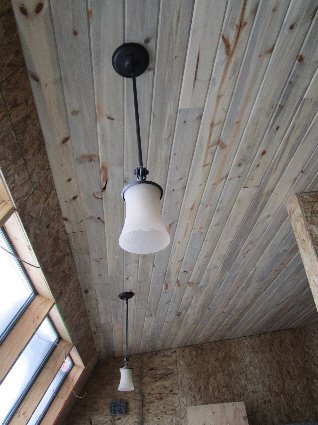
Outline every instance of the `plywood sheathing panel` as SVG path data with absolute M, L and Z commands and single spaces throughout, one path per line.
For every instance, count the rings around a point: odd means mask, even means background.
M 313 296 L 317 308 L 318 310 L 318 192 L 312 192 L 310 193 L 301 193 L 292 197 L 288 205 L 288 209 L 291 221 L 298 246 Z
M 131 425 L 139 425 L 142 417 L 142 403 L 141 380 L 141 360 L 140 356 L 132 356 L 130 359 L 131 367 L 133 367 L 133 379 L 135 388 L 134 392 L 130 392 L 122 393 L 117 391 L 119 383 L 119 368 L 123 366 L 123 359 L 121 358 L 107 360 L 98 362 L 94 370 L 83 391 L 87 395 L 81 400 L 77 400 L 75 407 L 70 413 L 69 417 L 66 419 L 66 423 L 75 424 L 83 423 L 83 425 L 93 423 L 97 425 L 110 425 L 115 423 Z M 110 400 L 118 400 L 123 399 L 128 402 L 128 416 L 118 417 L 111 417 L 109 413 L 109 404 Z
M 41 131 L 28 79 L 28 73 L 25 67 L 12 10 L 8 8 L 0 17 L 1 26 L 6 29 L 0 32 L 1 60 L 5 60 L 2 70 L 6 69 L 6 74 L 1 74 L 0 89 L 0 166 L 17 207 L 22 221 L 58 306 L 72 337 L 85 364 L 95 357 L 95 349 L 82 296 L 79 289 L 78 280 L 56 193 Z
M 170 425 L 187 425 L 186 414 L 188 406 L 231 402 L 241 400 L 245 403 L 249 425 L 277 425 L 288 423 L 314 421 L 318 418 L 317 398 L 318 362 L 317 358 L 318 342 L 318 325 L 311 327 L 303 328 L 238 339 L 132 356 L 130 366 L 134 369 L 133 376 L 136 389 L 135 393 L 118 393 L 116 389 L 119 382 L 119 368 L 122 363 L 122 358 L 103 361 L 98 364 L 86 386 L 87 397 L 77 402 L 66 421 L 66 425 L 117 424 Z M 127 416 L 111 418 L 108 414 L 109 399 L 128 399 L 129 411 Z

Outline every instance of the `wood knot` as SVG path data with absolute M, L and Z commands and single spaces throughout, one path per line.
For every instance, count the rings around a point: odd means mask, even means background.
M 217 143 L 223 151 L 225 148 L 226 150 L 227 146 L 220 138 Z
M 304 61 L 304 56 L 301 54 L 299 54 L 297 58 L 297 61 L 301 63 Z
M 28 12 L 24 4 L 20 5 L 19 9 L 21 14 L 25 16 L 28 16 Z
M 79 158 L 80 161 L 83 162 L 87 161 L 88 162 L 98 162 L 99 160 L 99 155 L 98 155 L 94 153 L 84 153 L 86 154 L 81 154 Z
M 226 55 L 229 56 L 230 56 L 231 52 L 231 47 L 228 39 L 223 33 L 222 35 L 222 39 L 224 46 Z
M 66 137 L 64 137 L 61 142 L 61 144 L 63 144 L 67 143 L 70 139 L 70 137 L 68 136 Z
M 78 35 L 78 31 L 77 30 L 73 30 L 73 35 L 76 36 Z
M 73 110 L 71 113 L 72 116 L 77 116 L 79 114 L 79 110 Z
M 103 162 L 101 163 L 100 172 L 100 176 L 102 191 L 105 191 L 106 189 L 107 184 L 108 180 L 108 171 L 107 166 L 105 162 Z
M 144 39 L 144 43 L 147 44 L 151 41 L 151 37 L 147 37 Z
M 90 19 L 91 18 L 93 13 L 92 9 L 88 9 L 88 18 Z
M 39 14 L 43 9 L 43 3 L 41 2 L 39 2 L 36 6 L 34 10 L 36 14 Z
M 101 200 L 102 198 L 102 192 L 98 191 L 100 192 L 93 192 L 93 196 L 97 199 Z
M 33 81 L 38 82 L 40 81 L 38 76 L 34 73 L 30 73 L 30 77 Z

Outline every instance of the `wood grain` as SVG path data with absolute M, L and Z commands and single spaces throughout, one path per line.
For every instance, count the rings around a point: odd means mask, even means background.
M 317 356 L 318 330 L 316 326 L 270 333 L 256 336 L 217 342 L 132 356 L 131 363 L 136 391 L 126 394 L 125 398 L 129 404 L 129 410 L 126 416 L 113 418 L 109 415 L 108 402 L 122 396 L 116 391 L 122 358 L 112 359 L 99 362 L 85 388 L 86 397 L 78 401 L 66 421 L 67 425 L 98 423 L 110 425 L 114 422 L 121 424 L 136 425 L 142 423 L 146 425 L 190 425 L 187 419 L 187 410 L 189 406 L 198 406 L 210 404 L 231 403 L 235 400 L 244 400 L 249 425 L 276 425 L 299 422 L 315 421 L 318 413 L 315 401 L 317 394 Z M 220 424 L 227 425 L 227 421 Z
M 248 424 L 244 402 L 235 402 L 231 403 L 226 403 L 206 405 L 196 406 L 189 406 L 187 409 L 187 419 L 188 425 L 226 425 L 244 425 Z
M 125 289 L 135 291 L 129 314 L 129 344 L 132 354 L 286 328 L 315 321 L 314 306 L 287 217 L 286 204 L 294 193 L 317 190 L 317 141 L 318 85 L 317 0 L 229 0 L 225 1 L 187 0 L 168 1 L 88 0 L 67 3 L 60 0 L 45 1 L 40 13 L 36 13 L 37 0 L 23 2 L 27 13 L 22 14 L 19 1 L 13 2 L 29 74 L 67 233 L 77 267 L 83 296 L 100 356 L 119 355 L 123 352 L 124 308 L 117 295 Z M 122 79 L 112 68 L 112 52 L 125 41 L 142 43 L 149 51 L 150 63 L 146 72 L 137 79 L 144 161 L 150 171 L 149 178 L 163 186 L 162 213 L 171 237 L 171 244 L 167 249 L 154 255 L 140 256 L 123 252 L 117 244 L 124 221 L 124 203 L 120 197 L 121 188 L 131 177 L 136 164 L 135 132 L 131 81 Z M 31 133 L 32 105 L 25 103 L 24 86 L 19 91 L 19 77 L 8 75 L 9 65 L 5 70 L 0 110 L 3 126 L 4 156 L 15 146 L 6 114 L 7 108 L 18 125 L 18 140 L 23 148 L 23 132 Z M 28 167 L 19 166 L 21 177 L 30 172 L 32 184 L 37 184 L 44 174 L 42 152 L 25 149 Z M 28 216 L 32 214 L 28 197 L 32 190 L 27 184 L 18 186 L 15 174 L 11 184 L 19 189 L 18 202 L 25 203 Z M 20 160 L 16 146 L 10 157 L 12 162 Z M 5 11 L 1 21 L 14 40 L 10 24 L 4 22 Z M 33 153 L 39 168 L 30 161 Z M 24 118 L 25 107 L 31 118 Z
M 288 210 L 296 239 L 312 293 L 317 309 L 318 307 L 318 260 L 317 256 L 318 252 L 318 192 L 312 192 L 296 195 L 294 195 L 290 200 L 288 206 Z

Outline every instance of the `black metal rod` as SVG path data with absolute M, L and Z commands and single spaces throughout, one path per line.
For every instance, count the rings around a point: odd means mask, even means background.
M 126 341 L 125 352 L 125 361 L 128 362 L 128 299 L 126 299 L 126 332 L 125 337 Z
M 136 133 L 137 138 L 138 156 L 138 165 L 139 167 L 143 167 L 142 151 L 141 143 L 140 128 L 139 116 L 138 103 L 137 90 L 136 81 L 136 77 L 133 77 L 133 84 L 134 104 L 135 113 Z

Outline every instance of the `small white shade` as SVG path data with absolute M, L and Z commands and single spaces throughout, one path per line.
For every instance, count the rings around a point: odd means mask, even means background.
M 154 185 L 145 183 L 132 186 L 125 191 L 126 215 L 124 227 L 119 239 L 119 244 L 121 248 L 129 252 L 137 254 L 148 254 L 157 252 L 167 247 L 170 242 L 170 237 L 164 224 L 161 216 L 160 197 L 160 189 Z
M 120 368 L 121 377 L 120 382 L 118 389 L 118 391 L 132 391 L 134 390 L 134 386 L 132 378 L 132 370 L 131 368 L 123 367 L 125 368 Z

